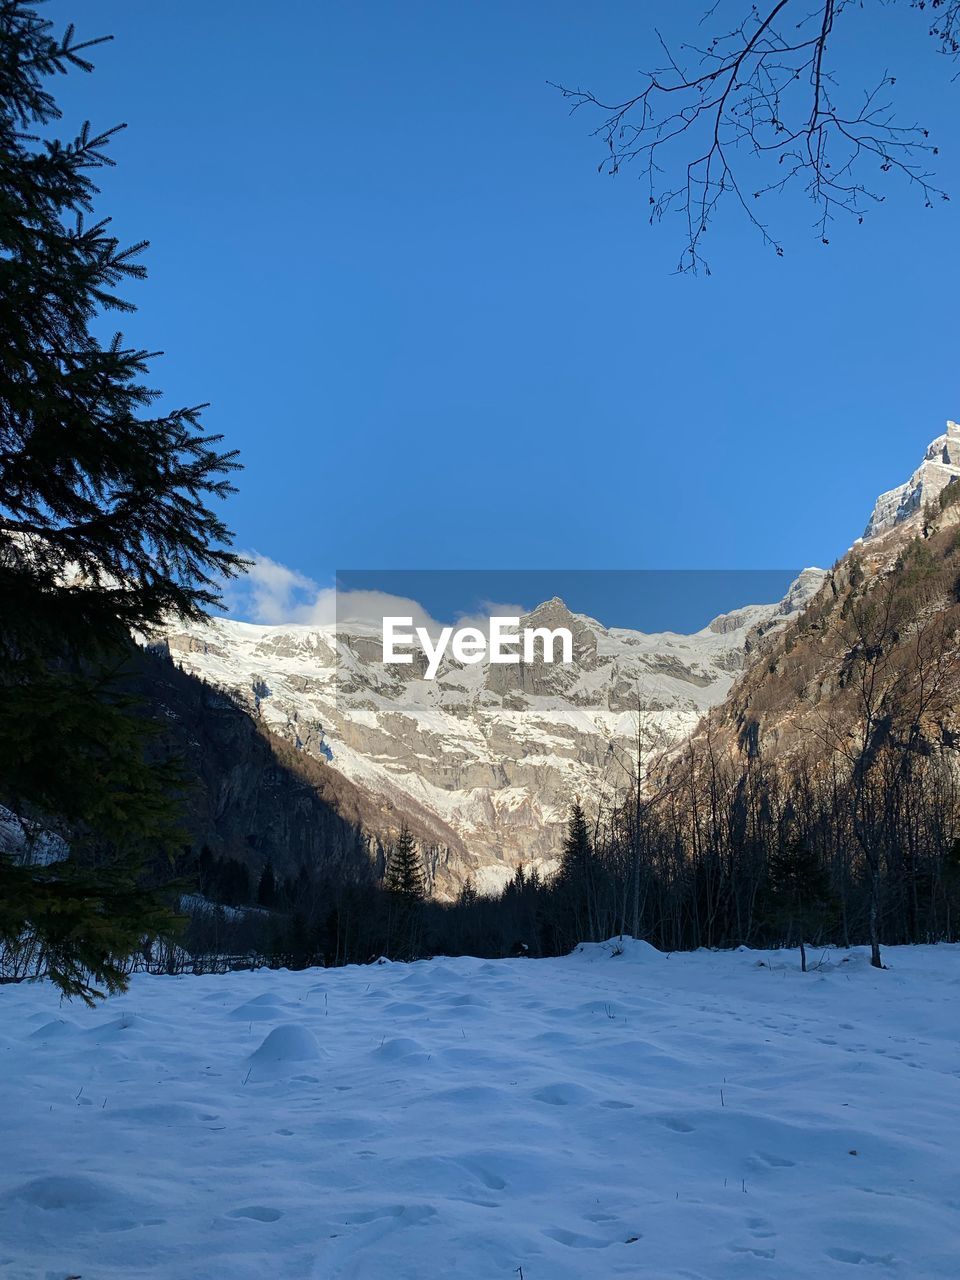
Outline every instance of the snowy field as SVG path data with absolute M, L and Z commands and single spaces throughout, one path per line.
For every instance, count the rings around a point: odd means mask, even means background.
M 862 1276 L 957 1280 L 960 1270 L 960 947 L 889 949 L 889 972 L 872 971 L 863 953 L 828 952 L 819 971 L 802 976 L 793 953 L 658 954 L 641 943 L 618 955 L 596 946 L 561 960 L 488 962 L 464 959 L 295 973 L 265 971 L 207 978 L 137 977 L 128 994 L 90 1010 L 60 1002 L 46 985 L 0 988 L 0 1278 L 212 1280 L 606 1280 L 618 1276 L 671 1280 L 851 1280 Z

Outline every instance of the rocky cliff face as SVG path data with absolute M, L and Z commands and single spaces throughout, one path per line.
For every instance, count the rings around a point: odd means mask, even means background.
M 696 635 L 650 634 L 608 627 L 591 618 L 573 614 L 559 598 L 547 601 L 520 621 L 523 627 L 567 627 L 573 635 L 574 663 L 462 664 L 446 657 L 435 680 L 424 679 L 424 663 L 384 666 L 380 628 L 357 622 L 328 627 L 261 626 L 220 619 L 168 632 L 165 645 L 180 667 L 233 694 L 270 731 L 352 784 L 353 812 L 370 832 L 387 840 L 404 820 L 412 826 L 425 850 L 434 892 L 449 898 L 470 876 L 481 890 L 499 889 L 520 863 L 549 872 L 554 866 L 569 805 L 575 797 L 611 796 L 631 785 L 639 739 L 647 753 L 681 742 L 708 709 L 725 699 L 761 635 L 783 626 L 821 585 L 822 571 L 806 570 L 783 602 L 747 607 L 715 620 Z
M 953 760 L 960 735 L 960 512 L 960 426 L 950 421 L 947 433 L 931 443 L 919 468 L 907 483 L 879 498 L 866 533 L 833 568 L 819 589 L 785 627 L 758 644 L 757 657 L 725 700 L 691 736 L 690 742 L 729 758 L 758 754 L 775 767 L 801 757 L 816 761 L 823 741 L 856 743 L 863 731 L 867 693 L 877 719 L 877 735 L 897 733 L 896 717 L 915 717 L 909 729 L 921 754 L 947 750 Z
M 931 442 L 920 465 L 907 482 L 880 495 L 864 533 L 864 540 L 873 538 L 921 513 L 926 505 L 937 501 L 942 491 L 960 476 L 960 425 L 953 421 L 947 421 L 945 433 Z

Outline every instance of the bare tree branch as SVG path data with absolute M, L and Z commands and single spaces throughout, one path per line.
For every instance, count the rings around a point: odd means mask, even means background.
M 798 186 L 814 204 L 816 232 L 826 245 L 831 222 L 842 213 L 862 221 L 866 210 L 885 198 L 875 184 L 875 172 L 897 175 L 920 193 L 926 207 L 948 196 L 935 185 L 928 164 L 937 151 L 924 127 L 898 123 L 890 97 L 897 78 L 885 71 L 876 85 L 847 102 L 829 61 L 836 22 L 855 0 L 767 0 L 766 6 L 751 5 L 749 13 L 723 34 L 715 34 L 706 45 L 683 44 L 675 54 L 656 32 L 666 65 L 644 73 L 641 92 L 620 102 L 606 102 L 589 90 L 554 85 L 571 104 L 571 114 L 583 108 L 602 117 L 593 134 L 602 139 L 606 153 L 597 170 L 613 176 L 635 161 L 647 186 L 650 223 L 676 211 L 685 219 L 685 240 L 678 271 L 709 271 L 701 248 L 708 226 L 724 197 L 731 197 L 764 242 L 782 256 L 782 245 L 758 214 L 758 203 L 767 195 Z M 960 54 L 960 0 L 910 0 L 910 7 L 929 14 L 929 33 L 942 53 L 954 59 Z M 726 0 L 715 0 L 699 25 L 718 18 Z

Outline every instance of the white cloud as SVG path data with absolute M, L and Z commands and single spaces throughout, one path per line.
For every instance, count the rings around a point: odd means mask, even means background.
M 356 589 L 338 591 L 334 586 L 324 586 L 300 572 L 257 552 L 248 552 L 244 555 L 252 564 L 245 575 L 227 585 L 223 596 L 232 617 L 261 624 L 321 626 L 347 622 L 369 626 L 379 632 L 384 616 L 411 617 L 413 627 L 424 627 L 434 639 L 444 624 L 437 621 L 414 599 L 380 591 Z M 529 609 L 519 604 L 482 601 L 479 611 L 458 614 L 453 623 L 458 627 L 474 626 L 489 637 L 489 617 L 521 617 Z
M 245 575 L 230 584 L 225 593 L 225 598 L 232 614 L 254 622 L 271 624 L 296 621 L 300 612 L 311 607 L 321 593 L 321 588 L 312 579 L 266 556 L 255 552 L 246 554 L 251 563 Z
M 489 639 L 489 621 L 491 617 L 520 618 L 530 610 L 521 604 L 500 603 L 481 601 L 481 610 L 477 612 L 458 614 L 456 621 L 457 627 L 476 627 Z
M 228 585 L 224 592 L 224 598 L 232 616 L 243 620 L 272 625 L 329 625 L 337 621 L 366 624 L 379 629 L 384 616 L 412 617 L 412 625 L 425 627 L 434 635 L 441 627 L 416 600 L 388 593 L 369 590 L 338 590 L 330 586 L 322 586 L 307 576 L 266 556 L 254 552 L 245 554 L 251 565 L 246 574 Z
M 441 624 L 431 617 L 418 602 L 412 599 L 383 592 L 359 589 L 335 592 L 338 621 L 369 624 L 379 629 L 385 616 L 400 616 L 412 618 L 412 625 L 424 627 L 432 634 L 440 631 Z

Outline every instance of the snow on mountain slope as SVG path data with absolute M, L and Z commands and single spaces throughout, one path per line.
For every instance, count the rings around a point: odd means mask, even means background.
M 872 538 L 921 512 L 926 504 L 937 499 L 946 486 L 960 477 L 960 425 L 953 421 L 947 421 L 945 433 L 931 442 L 920 465 L 907 482 L 880 495 L 863 536 L 864 540 Z
M 628 940 L 624 949 L 597 945 L 557 960 L 449 960 L 295 972 L 265 970 L 199 978 L 134 976 L 129 992 L 95 1008 L 63 1003 L 50 983 L 0 986 L 0 1045 L 4 1066 L 0 1176 L 0 1273 L 9 1280 L 264 1280 L 518 1280 L 695 1280 L 843 1280 L 862 1275 L 898 1280 L 954 1280 L 957 1274 L 957 1028 L 960 1011 L 957 946 L 888 948 L 885 971 L 871 970 L 865 951 L 818 953 L 819 970 L 803 975 L 795 951 L 661 954 Z
M 570 627 L 574 637 L 574 666 L 534 664 L 464 666 L 446 658 L 435 681 L 424 679 L 424 665 L 383 666 L 380 623 L 342 622 L 340 626 L 265 626 L 218 619 L 171 630 L 166 639 L 171 654 L 185 669 L 233 692 L 273 729 L 347 777 L 372 802 L 366 825 L 377 835 L 389 838 L 405 818 L 413 824 L 427 853 L 429 876 L 439 896 L 451 896 L 470 875 L 480 890 L 498 890 L 520 862 L 549 871 L 555 864 L 568 806 L 578 794 L 593 800 L 625 792 L 633 776 L 639 732 L 647 753 L 677 745 L 691 732 L 706 711 L 725 701 L 760 639 L 804 607 L 825 580 L 822 570 L 805 570 L 781 603 L 749 606 L 718 618 L 694 635 L 648 634 L 604 626 L 594 619 L 571 613 L 560 599 L 549 600 L 521 620 L 521 626 Z M 912 523 L 960 473 L 960 424 L 950 421 L 909 480 L 879 497 L 864 536 L 879 545 L 892 530 Z
M 423 665 L 383 665 L 381 626 L 360 622 L 321 626 L 266 626 L 220 619 L 170 630 L 164 641 L 174 659 L 189 671 L 235 693 L 273 730 L 341 772 L 376 800 L 389 834 L 408 817 L 432 848 L 429 869 L 437 894 L 449 897 L 470 875 L 480 890 L 497 890 L 520 863 L 548 870 L 554 865 L 568 808 L 578 793 L 592 798 L 626 791 L 634 771 L 639 723 L 646 751 L 675 744 L 729 691 L 758 632 L 780 625 L 821 586 L 822 571 L 806 570 L 780 604 L 748 606 L 716 619 L 696 635 L 655 634 L 605 627 L 592 618 L 572 614 L 560 599 L 549 600 L 521 620 L 521 626 L 568 626 L 574 637 L 575 664 L 465 665 L 446 658 L 436 680 L 423 679 Z

